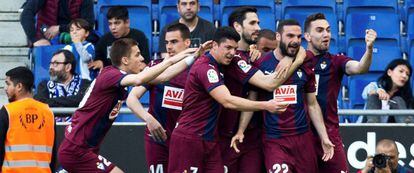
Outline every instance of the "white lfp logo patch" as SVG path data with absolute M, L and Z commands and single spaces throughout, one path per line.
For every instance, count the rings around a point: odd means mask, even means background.
M 184 89 L 167 86 L 165 86 L 164 89 L 163 97 L 162 102 L 162 107 L 178 110 L 182 110 L 182 106 L 184 94 Z
M 279 99 L 282 101 L 279 103 L 284 104 L 296 104 L 297 102 L 297 85 L 283 85 L 274 90 L 274 99 Z
M 251 65 L 247 64 L 247 62 L 243 60 L 239 60 L 237 64 L 238 64 L 239 68 L 245 73 L 246 73 L 251 69 Z
M 219 80 L 217 72 L 213 69 L 209 69 L 207 72 L 207 76 L 210 83 L 217 83 Z

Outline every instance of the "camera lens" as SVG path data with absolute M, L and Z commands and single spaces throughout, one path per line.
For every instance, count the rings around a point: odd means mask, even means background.
M 373 163 L 376 168 L 385 168 L 387 163 L 388 157 L 384 154 L 378 154 L 376 155 L 375 155 L 373 159 Z

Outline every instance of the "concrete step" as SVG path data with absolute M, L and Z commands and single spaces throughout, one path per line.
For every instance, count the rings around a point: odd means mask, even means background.
M 5 78 L 5 73 L 9 70 L 16 67 L 21 66 L 26 66 L 28 62 L 27 60 L 27 62 L 23 61 L 17 61 L 13 62 L 0 62 L 1 63 L 0 74 L 0 80 L 4 80 Z
M 26 0 L 2 0 L 0 7 L 0 12 L 17 12 L 20 8 L 22 5 Z
M 19 22 L 20 20 L 20 13 L 0 13 L 0 22 L 3 21 L 10 21 Z
M 0 92 L 0 107 L 1 107 L 9 102 L 8 101 L 7 95 L 6 95 L 4 90 L 3 87 L 1 87 Z M 4 80 L 0 80 L 1 83 L 4 83 Z
M 25 47 L 0 47 L 0 56 L 23 56 L 27 57 L 28 55 L 29 48 Z
M 21 22 L 0 22 L 0 39 L 0 46 L 15 47 L 21 46 L 25 46 L 27 45 L 27 41 L 26 36 L 20 23 Z

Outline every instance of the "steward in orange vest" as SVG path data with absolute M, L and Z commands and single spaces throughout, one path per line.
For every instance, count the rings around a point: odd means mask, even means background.
M 55 130 L 54 115 L 48 105 L 32 99 L 31 89 L 33 85 L 33 75 L 30 70 L 24 67 L 18 67 L 11 70 L 6 73 L 6 85 L 5 89 L 10 103 L 2 107 L 0 111 L 0 157 L 1 173 L 51 173 L 52 159 L 55 135 Z

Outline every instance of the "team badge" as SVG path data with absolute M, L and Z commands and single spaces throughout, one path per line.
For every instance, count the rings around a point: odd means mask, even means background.
M 300 78 L 302 78 L 302 72 L 299 68 L 297 71 L 297 76 Z
M 243 60 L 239 60 L 237 64 L 238 64 L 239 68 L 245 73 L 246 73 L 251 69 L 251 65 L 247 64 L 247 62 Z
M 327 64 L 324 60 L 320 65 L 321 69 L 324 70 L 327 66 Z
M 207 72 L 207 76 L 210 83 L 217 83 L 219 80 L 217 72 L 213 69 L 209 69 Z

